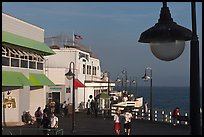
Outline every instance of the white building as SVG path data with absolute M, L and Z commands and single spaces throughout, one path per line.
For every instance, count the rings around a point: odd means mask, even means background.
M 31 115 L 33 115 L 37 108 L 41 107 L 43 110 L 46 103 L 46 95 L 45 88 L 50 85 L 54 85 L 54 83 L 47 78 L 44 74 L 44 56 L 51 55 L 55 53 L 44 43 L 44 29 L 7 14 L 2 13 L 2 92 L 2 125 L 17 125 L 21 124 L 21 116 L 24 111 L 30 110 Z
M 50 46 L 56 54 L 46 57 L 46 74 L 48 78 L 54 82 L 57 86 L 53 86 L 49 87 L 48 92 L 48 101 L 53 98 L 59 100 L 61 101 L 59 102 L 67 101 L 68 103 L 72 103 L 72 96 L 73 80 L 68 80 L 65 76 L 65 72 L 66 74 L 69 70 L 70 66 L 70 62 L 75 62 L 74 63 L 74 70 L 75 78 L 77 83 L 79 82 L 83 85 L 85 85 L 85 87 L 79 87 L 75 89 L 75 108 L 77 109 L 81 103 L 82 107 L 88 101 L 90 94 L 94 97 L 100 93 L 103 92 L 108 92 L 108 88 L 109 86 L 109 91 L 111 91 L 115 85 L 115 83 L 109 81 L 108 83 L 108 78 L 106 73 L 102 73 L 100 64 L 100 60 L 96 57 L 96 55 L 84 46 L 80 44 L 76 44 L 74 45 L 70 44 L 63 47 L 55 46 L 57 45 Z M 73 71 L 73 63 L 71 65 L 71 71 Z

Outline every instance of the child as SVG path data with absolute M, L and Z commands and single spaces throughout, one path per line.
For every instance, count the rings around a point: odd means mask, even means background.
M 120 135 L 120 111 L 117 107 L 116 112 L 116 114 L 114 116 L 114 129 L 117 135 Z

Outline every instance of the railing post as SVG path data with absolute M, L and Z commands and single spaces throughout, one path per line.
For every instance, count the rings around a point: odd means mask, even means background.
M 150 108 L 148 111 L 148 120 L 150 120 Z
M 156 109 L 154 112 L 155 113 L 154 116 L 155 121 L 159 120 L 158 119 L 157 116 L 158 118 L 158 113 Z
M 181 122 L 177 119 L 176 118 L 176 123 L 179 124 Z M 178 117 L 180 115 L 179 111 L 178 113 Z
M 187 117 L 188 117 L 188 114 L 187 113 L 183 114 Z M 186 120 L 185 122 L 184 122 L 186 126 L 188 123 Z
M 162 122 L 164 122 L 165 121 L 164 116 L 165 112 L 164 114 L 164 111 L 161 112 L 162 116 Z
M 141 109 L 142 112 L 141 113 L 142 119 L 144 119 L 144 109 Z
M 135 114 L 135 118 L 138 119 L 138 112 L 136 110 Z
M 172 123 L 172 112 L 169 112 L 169 123 Z

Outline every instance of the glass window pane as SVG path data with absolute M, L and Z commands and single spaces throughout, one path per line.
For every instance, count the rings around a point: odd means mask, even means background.
M 3 57 L 2 55 L 2 65 L 7 66 L 9 66 L 9 58 L 7 57 Z
M 24 68 L 28 68 L 28 61 L 26 60 L 21 60 L 21 67 Z
M 38 62 L 37 65 L 37 69 L 42 70 L 43 70 L 43 63 Z
M 32 69 L 36 69 L 36 62 L 30 61 L 29 62 L 29 68 Z
M 11 58 L 11 66 L 14 67 L 19 67 L 19 59 L 17 59 Z

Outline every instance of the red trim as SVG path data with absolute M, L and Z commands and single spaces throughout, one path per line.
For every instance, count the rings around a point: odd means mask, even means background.
M 75 79 L 74 87 L 77 88 L 81 87 L 85 87 L 85 85 L 81 83 L 78 79 Z

